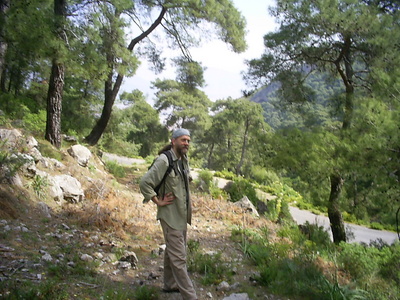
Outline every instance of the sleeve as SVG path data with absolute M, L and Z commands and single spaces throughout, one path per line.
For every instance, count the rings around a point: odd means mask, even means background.
M 143 202 L 146 203 L 153 197 L 157 195 L 154 189 L 161 181 L 164 175 L 168 168 L 168 158 L 164 155 L 160 155 L 154 162 L 151 168 L 144 174 L 139 183 L 140 190 L 144 198 Z

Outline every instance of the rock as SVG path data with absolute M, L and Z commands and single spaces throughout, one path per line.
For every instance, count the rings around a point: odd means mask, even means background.
M 78 141 L 77 137 L 73 136 L 62 135 L 63 140 L 67 142 L 73 143 L 77 143 Z
M 118 263 L 118 267 L 122 269 L 128 269 L 132 267 L 131 263 L 129 262 L 123 261 L 119 261 Z
M 70 155 L 77 160 L 78 164 L 84 167 L 85 167 L 88 165 L 89 159 L 90 159 L 92 155 L 89 149 L 83 146 L 78 144 L 79 145 L 74 145 L 72 146 L 67 150 Z
M 246 195 L 242 199 L 234 203 L 234 205 L 241 207 L 244 211 L 249 212 L 259 217 L 259 213 L 258 213 L 256 208 L 251 202 Z
M 241 293 L 239 294 L 231 294 L 230 296 L 222 298 L 224 299 L 222 300 L 250 300 L 250 299 L 247 293 Z
M 10 150 L 17 148 L 19 148 L 18 147 L 23 135 L 22 134 L 19 130 L 15 129 L 0 129 L 0 140 L 5 142 L 5 146 Z
M 120 262 L 127 262 L 131 264 L 131 267 L 135 269 L 137 267 L 138 259 L 135 253 L 131 251 L 126 251 L 124 255 L 120 260 Z
M 56 159 L 52 158 L 48 158 L 46 157 L 41 160 L 40 159 L 40 164 L 44 167 L 51 170 L 63 170 L 66 168 L 64 164 L 60 162 Z
M 49 189 L 49 194 L 51 198 L 57 202 L 57 203 L 62 204 L 64 199 L 64 193 L 58 182 L 52 177 L 48 177 Z
M 38 143 L 36 139 L 32 136 L 28 136 L 30 137 L 27 137 L 26 141 L 26 145 L 28 149 L 29 150 L 33 148 L 37 148 L 38 147 Z
M 217 289 L 216 287 L 217 291 L 228 291 L 230 288 L 229 282 L 228 284 L 226 281 L 222 281 L 217 287 Z
M 39 202 L 38 205 L 38 207 L 45 217 L 50 219 L 51 217 L 50 210 L 49 206 L 45 203 L 43 202 Z
M 51 255 L 47 253 L 42 256 L 42 260 L 46 261 L 47 262 L 51 262 L 53 259 Z
M 82 254 L 80 258 L 82 261 L 86 261 L 90 262 L 94 260 L 95 259 L 91 256 L 87 254 L 83 254 L 83 256 Z
M 81 183 L 75 178 L 69 175 L 56 175 L 58 176 L 53 177 L 55 181 L 63 191 L 63 198 L 69 202 L 73 203 L 77 203 L 82 201 L 84 197 L 84 192 L 81 186 Z

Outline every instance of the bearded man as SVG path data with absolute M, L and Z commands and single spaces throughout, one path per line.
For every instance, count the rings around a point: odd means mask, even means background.
M 187 154 L 189 149 L 190 139 L 190 133 L 188 129 L 181 128 L 173 131 L 170 144 L 163 148 L 149 170 L 141 179 L 139 186 L 144 198 L 144 202 L 151 200 L 157 205 L 157 218 L 160 222 L 163 231 L 166 247 L 164 255 L 164 292 L 180 292 L 184 300 L 197 300 L 196 292 L 187 272 L 187 224 L 191 224 L 192 211 L 189 190 L 190 173 Z M 164 177 L 170 165 L 168 154 L 171 158 L 172 168 L 165 178 Z

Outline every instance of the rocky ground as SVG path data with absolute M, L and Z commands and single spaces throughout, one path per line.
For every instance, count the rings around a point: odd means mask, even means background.
M 47 282 L 56 282 L 53 287 L 68 292 L 68 299 L 129 299 L 122 296 L 142 286 L 151 287 L 160 293 L 158 299 L 182 299 L 178 293 L 168 294 L 161 292 L 163 279 L 162 264 L 163 258 L 162 249 L 163 241 L 161 229 L 155 218 L 156 209 L 152 203 L 144 205 L 137 186 L 140 168 L 132 168 L 133 172 L 123 178 L 117 179 L 105 171 L 100 159 L 93 159 L 88 169 L 66 162 L 66 167 L 63 171 L 80 179 L 85 190 L 85 200 L 78 203 L 60 205 L 47 198 L 40 198 L 32 192 L 32 187 L 27 179 L 22 187 L 17 188 L 4 183 L 0 187 L 0 269 L 1 299 L 14 287 L 32 284 L 42 285 Z M 228 266 L 234 275 L 224 282 L 217 282 L 213 284 L 203 284 L 204 274 L 192 271 L 191 275 L 200 299 L 276 299 L 284 299 L 270 294 L 266 288 L 258 286 L 252 279 L 256 271 L 249 260 L 244 256 L 239 243 L 231 238 L 233 228 L 260 227 L 268 227 L 273 237 L 274 225 L 265 220 L 258 218 L 222 199 L 212 199 L 208 196 L 193 192 L 194 216 L 193 225 L 189 227 L 188 240 L 197 245 L 199 254 L 220 255 L 221 266 Z

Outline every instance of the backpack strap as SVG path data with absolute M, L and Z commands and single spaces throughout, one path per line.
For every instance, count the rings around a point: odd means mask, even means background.
M 157 196 L 162 185 L 165 181 L 167 177 L 170 173 L 173 168 L 173 162 L 172 155 L 170 151 L 165 151 L 160 154 L 160 155 L 163 154 L 167 156 L 168 160 L 168 167 L 161 181 L 154 189 L 154 190 L 157 194 Z M 164 198 L 164 195 L 163 196 Z

